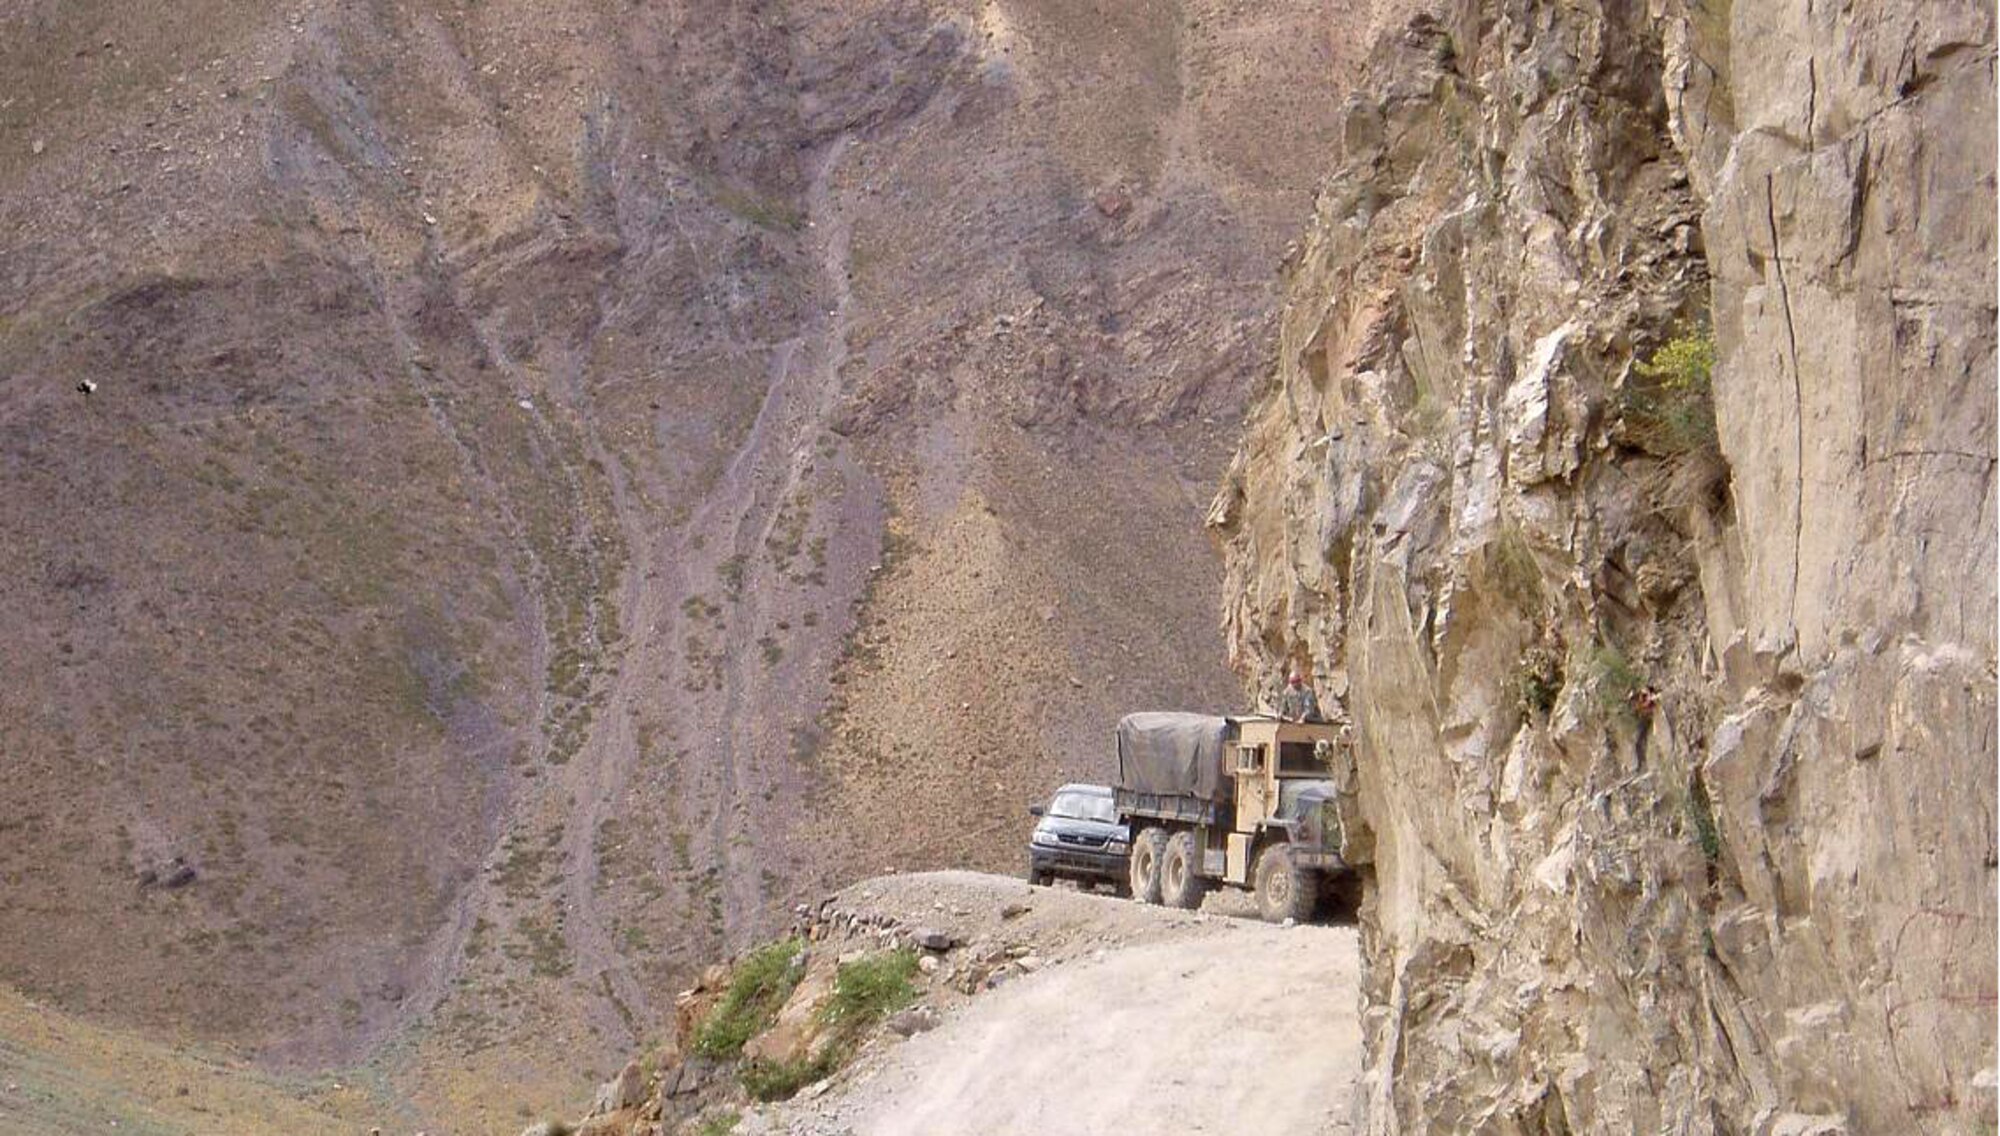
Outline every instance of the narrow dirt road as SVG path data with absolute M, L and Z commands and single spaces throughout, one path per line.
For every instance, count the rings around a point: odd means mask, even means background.
M 1012 932 L 1047 957 L 1044 967 L 956 1006 L 937 1029 L 890 1048 L 787 1127 L 791 1133 L 853 1132 L 853 1136 L 968 1136 L 1052 1132 L 1077 1136 L 1185 1133 L 1347 1133 L 1362 1049 L 1357 1013 L 1358 943 L 1352 927 L 1282 927 L 1210 913 L 1201 916 L 953 872 L 917 878 L 955 885 L 935 915 L 948 921 L 953 901 L 981 910 L 1019 895 L 1034 914 L 971 933 L 983 939 Z
M 861 1136 L 1059 1131 L 1070 1133 L 1311 1133 L 1344 1130 L 1350 1089 L 1359 1070 L 1360 1036 L 1352 994 L 1357 976 L 1353 934 L 1343 929 L 1256 929 L 1227 937 L 1143 946 L 1025 979 L 935 1032 L 916 1039 L 860 1095 L 854 1129 Z

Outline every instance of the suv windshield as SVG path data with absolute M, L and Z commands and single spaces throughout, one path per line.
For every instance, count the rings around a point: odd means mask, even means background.
M 1114 804 L 1111 797 L 1077 792 L 1057 793 L 1047 811 L 1054 816 L 1111 823 L 1117 820 Z

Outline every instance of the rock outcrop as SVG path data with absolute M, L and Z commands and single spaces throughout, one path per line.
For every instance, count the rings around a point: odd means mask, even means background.
M 1309 233 L 1292 254 L 1276 375 L 1210 516 L 1230 565 L 1225 623 L 1238 669 L 1261 682 L 1302 661 L 1356 723 L 1375 862 L 1363 919 L 1367 1131 L 1961 1132 L 1994 1123 L 1995 789 L 1994 15 L 1989 4 L 1874 5 L 1464 2 L 1412 21 L 1377 44 Z

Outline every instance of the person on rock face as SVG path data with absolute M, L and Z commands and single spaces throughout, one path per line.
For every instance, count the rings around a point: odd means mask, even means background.
M 1315 694 L 1311 688 L 1305 684 L 1301 671 L 1295 668 L 1290 671 L 1286 688 L 1279 700 L 1279 717 L 1286 721 L 1318 723 L 1324 720 Z

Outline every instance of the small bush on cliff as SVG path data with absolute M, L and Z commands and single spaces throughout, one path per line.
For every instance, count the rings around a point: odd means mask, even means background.
M 1529 648 L 1523 653 L 1516 676 L 1516 689 L 1518 704 L 1524 718 L 1532 720 L 1546 718 L 1555 705 L 1565 682 L 1562 655 L 1544 644 Z
M 1632 443 L 1663 458 L 1661 469 L 1650 488 L 1655 499 L 1666 508 L 1711 505 L 1728 474 L 1719 448 L 1712 384 L 1716 353 L 1712 331 L 1704 324 L 1687 324 L 1649 357 L 1634 364 L 1634 378 L 1624 390 L 1621 408 L 1625 431 Z
M 1503 521 L 1486 552 L 1490 575 L 1501 594 L 1524 611 L 1538 610 L 1545 598 L 1540 564 L 1522 529 L 1513 521 Z
M 1719 862 L 1721 851 L 1721 837 L 1714 815 L 1712 803 L 1704 781 L 1698 773 L 1690 778 L 1686 804 L 1686 811 L 1695 840 L 1706 862 L 1712 866 Z
M 1642 677 L 1618 648 L 1609 644 L 1599 643 L 1590 648 L 1582 667 L 1587 690 L 1607 717 L 1632 714 L 1634 697 L 1645 685 Z
M 800 939 L 792 938 L 764 947 L 746 957 L 735 969 L 727 992 L 699 1029 L 692 1049 L 703 1057 L 725 1059 L 738 1056 L 747 1040 L 769 1026 L 803 975 L 803 968 L 796 965 L 802 946 Z
M 1634 372 L 1641 381 L 1627 387 L 1624 407 L 1628 420 L 1643 443 L 1665 454 L 1686 453 L 1717 445 L 1712 386 L 1716 344 L 1711 331 L 1702 325 L 1685 325 L 1646 360 L 1635 363 Z

